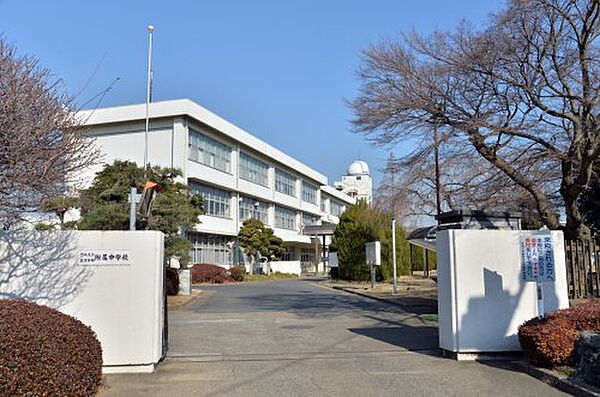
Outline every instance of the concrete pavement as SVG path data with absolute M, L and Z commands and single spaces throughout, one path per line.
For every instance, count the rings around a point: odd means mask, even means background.
M 182 309 L 170 313 L 170 355 L 153 374 L 107 376 L 108 389 L 102 396 L 365 396 L 434 395 L 453 396 L 488 395 L 501 396 L 562 395 L 558 391 L 524 374 L 506 369 L 502 365 L 471 362 L 458 362 L 440 357 L 437 348 L 437 327 L 422 319 L 419 313 L 411 313 L 402 308 L 318 286 L 315 282 L 300 280 L 277 281 L 203 287 L 206 294 Z

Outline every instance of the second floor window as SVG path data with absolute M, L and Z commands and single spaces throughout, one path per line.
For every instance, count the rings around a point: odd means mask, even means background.
M 292 230 L 296 230 L 296 216 L 295 211 L 283 207 L 275 206 L 275 227 L 280 228 Z
M 203 208 L 206 215 L 218 217 L 229 218 L 230 216 L 230 210 L 231 196 L 230 192 L 197 183 L 198 182 L 191 182 L 190 186 L 193 192 L 202 195 L 203 199 Z
M 264 186 L 268 186 L 268 170 L 269 166 L 265 163 L 250 156 L 240 151 L 239 168 L 239 175 L 242 179 Z
M 239 203 L 239 220 L 242 222 L 248 219 L 253 218 L 260 220 L 264 224 L 268 224 L 268 203 L 247 197 L 241 197 Z
M 342 204 L 336 201 L 332 200 L 330 202 L 330 211 L 332 215 L 336 216 L 340 216 L 342 213 L 344 209 Z

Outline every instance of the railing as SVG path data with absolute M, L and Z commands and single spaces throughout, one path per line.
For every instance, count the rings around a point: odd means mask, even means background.
M 568 287 L 569 293 L 569 297 L 573 299 L 600 297 L 600 244 L 592 240 L 565 240 L 565 249 Z

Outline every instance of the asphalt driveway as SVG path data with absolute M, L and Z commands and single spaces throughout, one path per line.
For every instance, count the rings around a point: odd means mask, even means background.
M 424 320 L 421 313 L 411 313 L 394 306 L 323 287 L 310 280 L 277 281 L 203 287 L 205 295 L 181 309 L 170 313 L 170 355 L 153 374 L 112 375 L 107 377 L 109 388 L 101 395 L 116 396 L 377 396 L 425 395 L 462 396 L 504 396 L 561 395 L 558 391 L 524 374 L 507 369 L 503 365 L 472 362 L 457 362 L 440 356 L 437 347 L 437 329 L 434 323 Z

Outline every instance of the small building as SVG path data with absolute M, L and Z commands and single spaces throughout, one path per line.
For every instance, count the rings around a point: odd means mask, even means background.
M 372 200 L 373 183 L 369 168 L 366 162 L 359 160 L 355 161 L 348 167 L 347 174 L 341 177 L 341 181 L 336 181 L 334 185 L 336 189 L 359 200 L 364 200 L 370 204 Z

